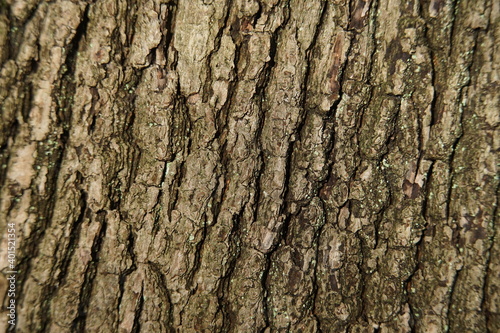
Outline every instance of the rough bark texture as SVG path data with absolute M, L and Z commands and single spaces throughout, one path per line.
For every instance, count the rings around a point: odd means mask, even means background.
M 2 0 L 0 17 L 1 189 L 0 257 L 6 263 L 6 223 L 17 223 L 17 332 L 500 332 L 500 228 L 498 224 L 499 175 L 500 0 L 153 0 L 46 1 L 32 0 Z M 0 290 L 6 306 L 6 279 L 1 276 Z M 0 316 L 2 331 L 9 328 L 6 315 Z

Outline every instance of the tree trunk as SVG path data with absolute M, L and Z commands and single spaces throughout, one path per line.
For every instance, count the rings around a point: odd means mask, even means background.
M 153 0 L 46 1 L 34 0 L 2 0 L 0 17 L 1 185 L 0 240 L 2 313 L 0 330 L 25 332 L 500 332 L 500 294 L 499 159 L 500 2 L 496 0 Z M 15 268 L 8 266 L 8 239 L 12 233 L 16 238 Z M 15 299 L 15 320 L 10 323 L 8 304 Z M 11 274 L 15 276 L 15 296 L 8 295 Z

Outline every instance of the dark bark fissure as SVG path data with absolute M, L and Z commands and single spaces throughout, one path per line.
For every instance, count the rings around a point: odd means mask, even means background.
M 138 1 L 134 0 L 126 0 L 127 7 L 126 16 L 126 21 L 125 19 L 126 25 L 125 25 L 127 40 L 127 45 L 125 46 L 129 46 L 132 44 L 134 36 L 135 36 L 135 30 L 137 19 L 137 17 Z M 126 65 L 126 57 L 124 57 L 120 60 L 122 60 L 121 64 L 124 68 Z
M 75 94 L 76 90 L 75 76 L 76 62 L 77 55 L 84 41 L 89 21 L 89 15 L 90 5 L 87 5 L 84 10 L 78 26 L 71 42 L 68 44 L 66 58 L 64 63 L 59 70 L 60 82 L 59 88 L 52 93 L 52 99 L 56 101 L 57 106 L 56 110 L 59 122 L 61 127 L 68 131 L 71 123 L 73 98 Z
M 94 239 L 91 250 L 91 260 L 88 265 L 85 272 L 84 282 L 81 289 L 79 297 L 78 316 L 73 320 L 72 327 L 72 332 L 85 332 L 86 320 L 88 319 L 87 314 L 90 304 L 90 300 L 95 279 L 97 275 L 97 267 L 99 263 L 99 255 L 106 232 L 107 227 L 106 216 L 107 215 L 106 211 L 100 211 L 95 214 L 95 222 L 100 224 L 100 228 L 98 236 Z
M 41 207 L 40 212 L 39 224 L 36 226 L 32 236 L 25 242 L 25 254 L 21 262 L 19 263 L 18 270 L 20 274 L 19 293 L 23 293 L 24 283 L 30 275 L 32 268 L 31 261 L 38 256 L 41 250 L 40 247 L 41 241 L 44 236 L 47 229 L 52 223 L 55 205 L 58 197 L 57 188 L 57 184 L 60 177 L 60 172 L 64 157 L 69 134 L 67 129 L 64 129 L 60 135 L 52 140 L 47 140 L 37 147 L 40 154 L 48 161 L 49 169 L 52 164 L 52 169 L 47 175 L 47 190 L 48 195 L 46 200 L 35 199 L 30 203 L 35 207 Z M 43 287 L 45 291 L 44 295 L 49 295 L 44 301 L 41 306 L 41 312 L 45 319 L 42 323 L 42 331 L 46 330 L 45 326 L 48 322 L 50 317 L 50 295 L 53 295 L 54 288 L 50 284 Z M 53 143 L 52 150 L 48 151 L 43 146 L 49 145 Z M 58 282 L 53 275 L 53 283 Z M 74 226 L 78 227 L 78 223 Z M 83 205 L 85 205 L 85 198 L 84 201 Z M 51 270 L 54 271 L 55 267 Z
M 65 249 L 59 249 L 64 252 L 60 261 L 59 267 L 56 267 L 56 271 L 59 270 L 59 274 L 55 280 L 55 284 L 52 286 L 52 290 L 48 294 L 53 295 L 59 285 L 64 285 L 68 270 L 71 259 L 75 250 L 76 244 L 78 239 L 80 235 L 81 229 L 82 224 L 85 218 L 89 213 L 87 205 L 87 195 L 83 189 L 80 193 L 80 199 L 79 197 L 80 205 L 80 213 L 77 219 L 71 227 L 70 235 Z
M 32 94 L 33 88 L 32 84 L 28 84 L 24 89 L 24 98 L 22 107 L 21 111 L 24 123 L 28 122 L 30 109 L 33 101 L 32 99 L 33 93 Z M 36 71 L 37 70 L 33 71 L 36 72 Z
M 4 144 L 0 148 L 1 167 L 0 170 L 0 183 L 3 189 L 6 183 L 7 170 L 7 166 L 12 156 L 8 152 L 9 144 L 8 140 L 14 140 L 14 139 L 20 125 L 18 121 L 14 119 L 8 128 L 8 132 L 5 133 L 6 139 Z M 3 197 L 0 202 L 4 200 Z M 15 192 L 14 195 L 18 195 Z M 14 191 L 15 189 L 11 189 Z M 9 210 L 10 212 L 10 207 Z
M 453 304 L 454 294 L 455 294 L 457 290 L 456 285 L 459 280 L 462 269 L 458 269 L 454 275 L 451 284 L 448 299 L 448 307 L 449 311 L 447 313 L 446 319 L 446 323 L 448 327 L 452 327 L 454 317 L 453 313 L 451 313 L 453 308 Z
M 284 238 L 290 220 L 290 216 L 286 216 L 283 224 L 278 232 L 278 238 L 270 250 L 264 254 L 264 270 L 261 277 L 262 299 L 262 303 L 265 327 L 261 329 L 262 333 L 270 326 L 270 318 L 268 281 L 267 282 L 271 268 L 271 260 L 272 256 L 279 246 L 279 244 Z M 285 28 L 289 21 L 291 14 L 290 2 L 288 0 L 286 3 L 285 17 L 282 23 L 274 32 L 270 41 L 269 60 L 262 73 L 262 83 L 257 84 L 256 94 L 263 96 L 257 99 L 257 103 L 261 102 L 262 98 L 266 101 L 266 90 L 271 76 L 276 64 L 275 59 L 277 51 L 277 44 L 281 34 L 280 32 Z M 259 151 L 261 152 L 261 157 L 262 165 L 261 170 L 266 170 L 267 166 L 266 158 L 268 153 L 262 149 L 263 145 L 261 141 L 262 135 L 262 130 L 268 110 L 262 108 L 262 104 L 260 104 L 260 111 L 261 115 L 259 129 L 257 134 Z M 291 144 L 287 153 L 288 158 L 286 163 L 285 178 L 289 180 L 290 172 L 290 160 Z M 256 192 L 258 196 L 255 200 L 260 200 L 260 193 L 261 189 L 260 184 L 261 180 L 259 175 Z M 253 221 L 257 221 L 259 205 L 255 209 L 255 217 Z M 285 185 L 283 198 L 286 198 L 287 187 Z
M 226 0 L 225 5 L 225 14 L 222 20 L 222 25 L 220 25 L 219 29 L 214 41 L 214 47 L 209 53 L 207 57 L 206 64 L 206 69 L 207 69 L 205 81 L 202 89 L 203 93 L 203 102 L 206 103 L 213 93 L 211 86 L 210 88 L 212 77 L 212 70 L 211 63 L 214 55 L 220 50 L 221 44 L 221 40 L 225 32 L 228 28 L 228 23 L 230 16 L 231 10 L 233 6 L 233 0 Z
M 9 44 L 7 60 L 15 59 L 19 51 L 19 47 L 22 42 L 26 27 L 32 20 L 37 12 L 42 1 L 38 1 L 35 6 L 32 7 L 26 15 L 25 21 L 21 21 L 13 15 L 11 11 L 6 2 L 2 1 L 0 5 L 0 13 L 5 12 L 7 17 L 9 21 L 13 28 L 9 30 L 7 38 Z M 1 64 L 3 67 L 4 63 Z
M 377 30 L 377 25 L 380 24 L 378 17 L 379 7 L 379 0 L 374 0 L 370 5 L 370 21 L 373 26 L 373 30 L 371 34 L 371 39 L 373 47 L 370 54 L 369 59 L 370 59 L 369 64 L 369 68 L 366 73 L 367 73 L 366 78 L 366 84 L 373 88 L 374 85 L 372 83 L 374 73 L 373 72 L 375 65 L 375 56 L 377 52 L 377 36 L 376 38 Z
M 195 291 L 197 287 L 193 288 L 194 284 L 193 280 L 196 274 L 200 268 L 203 248 L 207 235 L 206 216 L 202 215 L 201 218 L 204 222 L 201 228 L 201 237 L 200 241 L 195 244 L 194 249 L 194 262 L 192 268 L 186 274 L 186 287 Z
M 119 274 L 119 295 L 117 301 L 117 313 L 120 313 L 120 307 L 122 303 L 123 296 L 125 292 L 125 284 L 127 280 L 132 273 L 137 270 L 137 259 L 135 254 L 134 249 L 136 243 L 132 227 L 128 226 L 128 232 L 127 247 L 126 251 L 132 262 L 129 267 Z M 134 327 L 136 327 L 135 319 L 138 319 L 142 310 L 143 302 L 143 289 L 141 289 L 140 302 L 138 305 L 138 309 L 136 309 L 136 317 L 134 320 Z M 135 332 L 133 328 L 131 332 Z M 139 333 L 139 330 L 135 331 Z
M 154 273 L 161 292 L 162 297 L 169 307 L 168 313 L 166 317 L 167 321 L 165 324 L 168 332 L 174 332 L 173 325 L 174 324 L 173 311 L 172 309 L 173 305 L 170 292 L 169 293 L 168 284 L 166 278 L 164 274 L 164 270 L 158 263 L 148 262 L 148 265 L 153 273 Z M 144 291 L 143 293 L 144 285 L 141 290 L 140 304 L 138 304 L 134 321 L 134 328 L 136 325 L 136 318 L 139 322 L 142 310 L 143 312 L 144 300 Z M 140 324 L 140 322 L 137 323 Z
M 220 312 L 222 312 L 223 320 L 221 327 L 221 331 L 233 331 L 235 328 L 233 323 L 230 305 L 226 298 L 226 296 L 237 261 L 241 254 L 241 236 L 240 223 L 242 212 L 237 215 L 233 215 L 232 221 L 233 223 L 232 228 L 229 234 L 231 235 L 231 245 L 229 251 L 228 269 L 226 270 L 225 275 L 220 278 L 218 282 L 217 297 L 218 295 L 218 307 L 216 315 Z
M 58 105 L 58 109 L 67 108 L 67 111 L 59 117 L 60 125 L 63 129 L 58 138 L 54 138 L 57 145 L 53 151 L 47 151 L 44 146 L 49 145 L 50 150 L 52 141 L 49 139 L 39 145 L 38 150 L 40 156 L 49 156 L 44 158 L 50 167 L 52 160 L 54 165 L 48 176 L 49 178 L 47 182 L 49 188 L 47 190 L 48 196 L 44 203 L 36 202 L 32 202 L 32 206 L 45 207 L 40 213 L 41 217 L 45 217 L 37 227 L 33 237 L 28 240 L 26 248 L 31 249 L 23 259 L 19 266 L 19 271 L 23 273 L 19 289 L 22 294 L 25 279 L 29 276 L 31 269 L 31 259 L 37 256 L 40 250 L 38 247 L 47 227 L 49 226 L 51 222 L 57 196 L 56 188 L 61 168 L 69 135 L 69 116 L 71 113 L 71 101 L 67 101 L 74 95 L 75 87 L 73 81 L 75 57 L 79 48 L 80 43 L 85 32 L 88 20 L 88 5 L 78 28 L 72 40 L 68 46 L 68 52 L 65 63 L 67 71 L 61 72 L 61 82 L 60 91 L 63 90 L 64 101 Z M 55 283 L 64 283 L 64 279 L 66 275 L 70 259 L 76 242 L 86 209 L 86 200 L 85 193 L 81 192 L 80 204 L 82 208 L 80 214 L 72 228 L 71 235 L 66 249 L 66 253 L 59 264 L 61 270 L 59 276 L 54 278 L 54 284 L 46 286 L 46 291 L 45 295 L 53 295 L 55 290 Z M 46 326 L 50 319 L 50 296 L 42 305 L 41 311 L 45 320 L 42 324 L 42 331 L 46 329 Z M 69 87 L 63 88 L 65 84 Z
M 80 197 L 80 213 L 77 219 L 71 227 L 70 235 L 67 243 L 64 248 L 57 250 L 58 251 L 62 251 L 61 259 L 57 266 L 54 267 L 52 276 L 54 276 L 52 283 L 46 286 L 46 295 L 48 295 L 46 302 L 42 303 L 41 312 L 45 320 L 42 324 L 40 330 L 43 332 L 47 331 L 49 323 L 51 322 L 50 303 L 51 299 L 55 294 L 60 286 L 65 284 L 71 259 L 72 260 L 75 249 L 77 245 L 78 238 L 80 235 L 82 224 L 89 212 L 87 206 L 86 198 L 87 196 L 85 192 L 81 190 Z M 59 271 L 57 278 L 54 274 Z
M 160 46 L 163 46 L 163 50 L 165 58 L 168 59 L 169 54 L 168 53 L 170 47 L 171 47 L 173 35 L 173 32 L 175 28 L 176 15 L 177 11 L 177 1 L 172 1 L 167 4 L 167 16 L 165 19 L 163 27 L 164 31 L 162 32 L 164 33 L 161 43 L 160 41 Z
M 139 301 L 135 312 L 135 316 L 133 326 L 131 332 L 133 333 L 137 333 L 141 332 L 140 328 L 141 328 L 140 318 L 143 310 L 144 301 L 143 288 L 142 286 L 139 298 Z

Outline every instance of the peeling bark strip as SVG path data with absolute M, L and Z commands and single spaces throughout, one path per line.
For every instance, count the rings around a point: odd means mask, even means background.
M 9 1 L 0 4 L 0 184 L 0 267 L 7 267 L 7 222 L 17 225 L 17 326 L 8 328 L 6 276 L 0 276 L 2 301 L 1 331 L 45 332 L 500 332 L 499 148 L 500 2 L 494 0 L 422 1 L 372 0 L 315 0 L 27 1 Z

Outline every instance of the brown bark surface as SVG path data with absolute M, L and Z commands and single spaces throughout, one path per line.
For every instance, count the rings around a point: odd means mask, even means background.
M 0 297 L 3 301 L 0 329 L 27 332 L 500 332 L 500 316 L 499 137 L 500 105 L 500 0 L 98 0 L 1 0 L 0 5 L 0 264 L 7 268 L 7 223 L 16 223 L 17 248 L 16 327 L 7 325 L 6 275 L 0 275 Z

